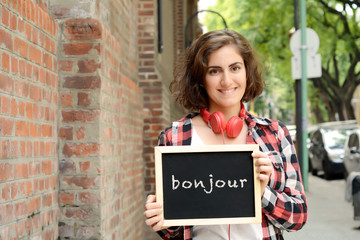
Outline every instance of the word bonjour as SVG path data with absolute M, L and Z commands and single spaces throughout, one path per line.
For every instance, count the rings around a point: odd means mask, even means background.
M 237 179 L 231 180 L 227 180 L 227 183 L 225 180 L 219 179 L 214 182 L 213 175 L 209 173 L 209 182 L 208 191 L 206 188 L 203 181 L 201 180 L 194 179 L 193 181 L 194 182 L 185 180 L 181 182 L 180 180 L 176 179 L 174 175 L 172 175 L 172 190 L 175 190 L 179 188 L 189 189 L 193 187 L 196 189 L 200 187 L 201 188 L 203 189 L 206 194 L 211 194 L 214 188 L 223 188 L 227 185 L 230 188 L 244 188 L 244 185 L 247 181 L 247 179 L 243 179 L 235 180 Z

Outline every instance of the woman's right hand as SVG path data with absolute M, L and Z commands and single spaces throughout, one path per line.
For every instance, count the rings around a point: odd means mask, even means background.
M 161 215 L 162 211 L 162 206 L 161 204 L 156 202 L 156 196 L 154 195 L 148 195 L 147 200 L 145 206 L 145 210 L 144 214 L 146 218 L 145 223 L 152 228 L 155 232 L 166 228 L 163 227 L 163 219 Z

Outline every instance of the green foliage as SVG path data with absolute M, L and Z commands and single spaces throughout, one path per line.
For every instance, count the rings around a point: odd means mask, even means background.
M 267 84 L 266 93 L 257 101 L 266 101 L 267 98 L 271 98 L 279 115 L 273 116 L 284 121 L 292 119 L 295 110 L 294 103 L 294 81 L 291 77 L 291 61 L 292 53 L 289 47 L 290 33 L 294 28 L 294 10 L 293 1 L 273 0 L 256 1 L 252 0 L 245 1 L 231 0 L 218 1 L 211 9 L 221 14 L 225 19 L 229 28 L 234 30 L 245 36 L 253 45 L 258 52 L 267 72 L 266 80 Z M 307 26 L 315 30 L 320 37 L 320 49 L 317 53 L 321 54 L 323 71 L 327 78 L 323 77 L 315 84 L 310 83 L 316 80 L 309 80 L 309 88 L 317 88 L 309 90 L 309 98 L 312 108 L 320 110 L 324 119 L 328 119 L 330 109 L 331 101 L 344 102 L 345 92 L 349 92 L 345 88 L 352 89 L 354 85 L 360 84 L 359 72 L 360 68 L 360 63 L 351 69 L 352 61 L 359 62 L 360 34 L 360 13 L 358 1 L 328 0 L 307 0 Z M 205 18 L 205 24 L 209 30 L 222 29 L 224 28 L 221 18 L 213 14 L 207 14 Z M 266 104 L 255 103 L 257 113 L 265 111 L 261 108 L 266 108 Z M 329 106 L 324 106 L 325 100 L 329 100 Z M 353 3 L 350 5 L 344 2 Z

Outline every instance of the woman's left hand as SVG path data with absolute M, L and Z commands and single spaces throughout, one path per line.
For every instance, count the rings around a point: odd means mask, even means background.
M 273 167 L 271 161 L 267 154 L 260 151 L 255 151 L 252 153 L 252 157 L 255 158 L 256 158 L 255 164 L 256 168 L 256 171 L 258 174 L 257 178 L 260 180 L 261 188 L 261 196 L 262 196 L 268 183 L 270 179 L 271 173 L 272 175 Z

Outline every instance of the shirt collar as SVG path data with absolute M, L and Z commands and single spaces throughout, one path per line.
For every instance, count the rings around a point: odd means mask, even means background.
M 248 126 L 249 127 L 251 128 L 258 124 L 260 125 L 269 126 L 272 124 L 270 120 L 266 119 L 267 118 L 256 117 L 248 112 L 246 112 L 245 120 Z

